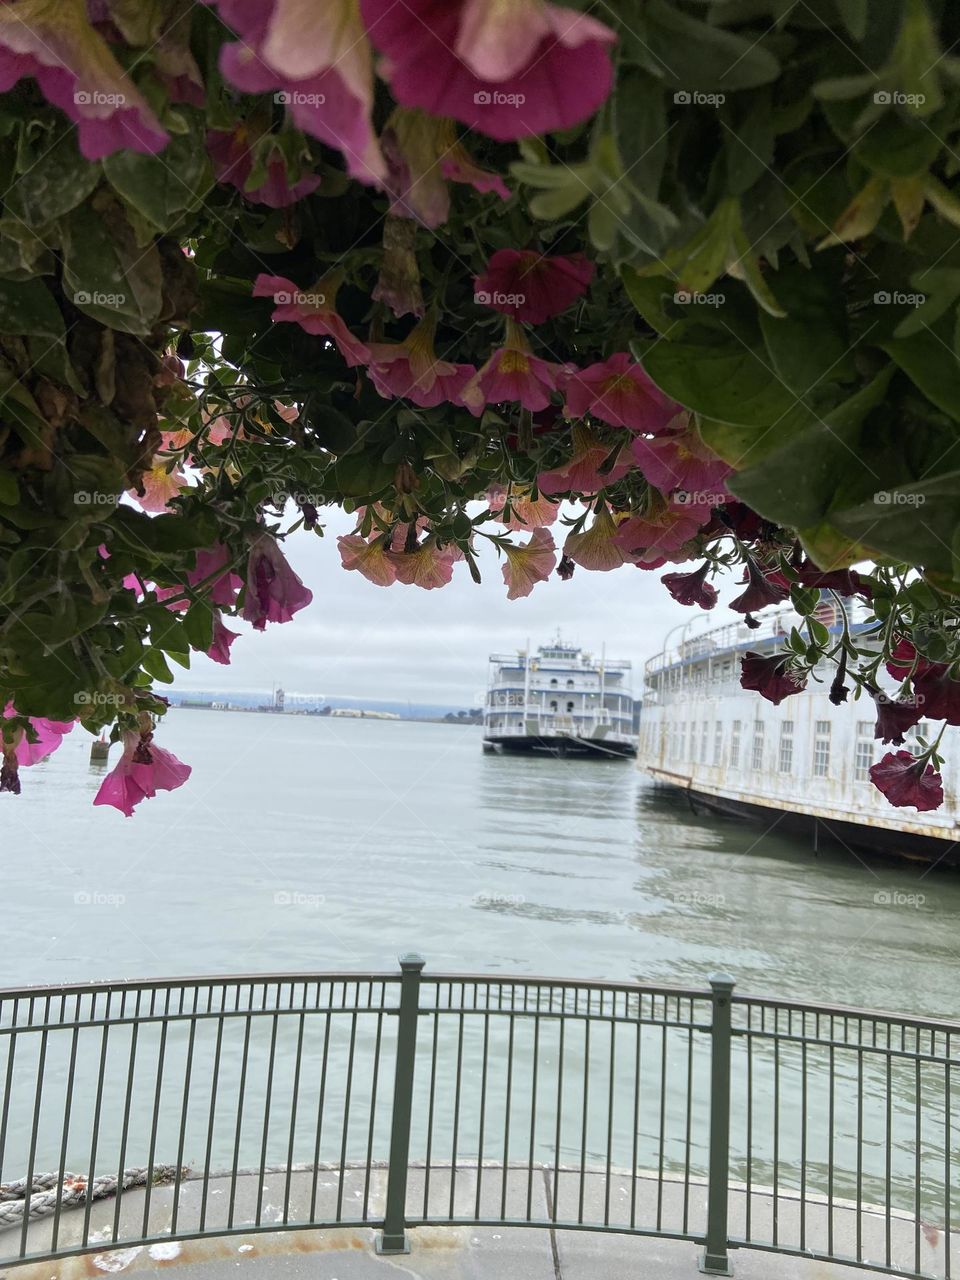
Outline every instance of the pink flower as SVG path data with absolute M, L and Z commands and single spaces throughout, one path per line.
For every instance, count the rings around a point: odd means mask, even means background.
M 703 521 L 699 519 L 695 508 L 658 501 L 645 514 L 631 516 L 618 527 L 617 541 L 627 553 L 628 558 L 644 567 L 658 567 L 666 557 L 680 559 L 687 558 L 679 554 L 687 543 L 697 536 Z
M 106 42 L 88 21 L 86 0 L 22 0 L 18 4 L 0 3 L 0 92 L 7 92 L 26 76 L 34 78 L 47 99 L 66 113 L 78 126 L 78 141 L 83 156 L 94 162 L 123 149 L 156 154 L 165 147 L 169 138 L 149 106 L 112 54 Z
M 348 570 L 359 572 L 371 582 L 379 586 L 390 586 L 397 580 L 397 569 L 394 560 L 388 555 L 383 536 L 379 535 L 368 541 L 358 534 L 339 536 L 337 540 L 343 567 Z
M 402 342 L 397 344 L 375 343 L 369 345 L 370 364 L 368 373 L 379 394 L 385 398 L 404 398 L 421 407 L 432 407 L 445 402 L 461 405 L 463 391 L 477 372 L 472 365 L 451 363 L 437 359 L 433 341 L 436 325 L 435 316 L 429 316 L 418 324 Z
M 284 623 L 290 621 L 298 611 L 311 603 L 313 596 L 289 565 L 272 535 L 263 533 L 254 540 L 250 549 L 242 615 L 257 630 L 265 630 L 267 622 Z
M 564 311 L 586 292 L 593 277 L 594 267 L 581 253 L 571 257 L 549 256 L 532 251 L 504 249 L 494 253 L 488 263 L 486 272 L 475 280 L 475 300 L 517 320 L 537 325 Z
M 741 688 L 758 692 L 776 706 L 786 697 L 801 691 L 806 686 L 806 676 L 799 675 L 790 665 L 793 660 L 790 654 L 779 653 L 767 656 L 748 651 L 741 659 Z
M 567 128 L 586 119 L 606 100 L 613 80 L 609 46 L 617 40 L 613 31 L 593 17 L 540 0 L 519 0 L 509 5 L 492 0 L 361 0 L 361 11 L 370 38 L 385 56 L 383 71 L 399 104 L 420 107 L 436 116 L 450 116 L 487 135 L 505 141 Z
M 60 747 L 63 737 L 72 730 L 76 721 L 59 722 L 40 717 L 29 717 L 28 721 L 36 736 L 36 741 L 30 742 L 26 731 L 20 730 L 14 748 L 14 754 L 19 765 L 25 767 L 31 766 L 48 757 Z M 8 702 L 3 712 L 3 719 L 13 718 L 18 715 L 13 703 Z
M 388 121 L 381 137 L 381 145 L 387 165 L 386 187 L 391 197 L 390 213 L 394 216 L 414 219 L 432 230 L 448 220 L 450 205 L 449 181 L 471 185 L 480 193 L 494 192 L 506 201 L 511 194 L 500 177 L 477 167 L 463 144 L 457 141 L 453 120 L 428 115 L 419 109 L 396 108 Z
M 170 501 L 179 495 L 187 485 L 186 475 L 176 466 L 169 470 L 167 462 L 161 461 L 144 473 L 141 480 L 143 491 L 142 495 L 133 490 L 129 491 L 143 509 L 148 512 L 159 513 L 168 510 Z
M 204 0 L 217 6 L 224 21 L 241 39 L 225 46 L 221 53 L 221 71 L 232 86 L 252 94 L 281 90 L 281 98 L 295 126 L 344 153 L 349 174 L 365 183 L 379 184 L 385 176 L 385 167 L 372 126 L 373 80 L 371 51 L 360 18 L 356 0 L 327 0 L 323 3 L 305 4 L 300 0 Z
M 94 805 L 107 805 L 117 808 L 127 816 L 131 816 L 136 805 L 146 798 L 153 798 L 160 790 L 172 791 L 185 783 L 192 771 L 191 767 L 184 764 L 170 752 L 153 744 L 151 732 L 128 731 L 123 736 L 124 750 L 120 761 L 104 779 L 93 801 Z
M 231 660 L 230 655 L 230 649 L 234 641 L 241 634 L 232 631 L 225 626 L 219 613 L 214 613 L 213 637 L 211 645 L 206 652 L 206 656 L 216 663 L 223 665 L 229 665 Z
M 696 604 L 708 611 L 716 605 L 718 597 L 716 589 L 705 580 L 711 567 L 710 562 L 706 560 L 699 570 L 685 574 L 676 573 L 663 575 L 660 580 L 666 586 L 669 593 L 677 602 L 686 605 Z
M 207 135 L 207 146 L 218 181 L 235 186 L 252 203 L 260 203 L 272 208 L 281 208 L 296 203 L 317 189 L 322 181 L 318 174 L 307 173 L 291 185 L 289 179 L 286 159 L 275 139 L 269 135 L 263 138 L 249 138 L 247 126 L 241 124 L 231 131 L 210 130 Z M 254 167 L 255 151 L 267 148 L 266 164 L 267 179 L 255 188 L 248 188 L 248 181 Z
M 620 567 L 629 558 L 617 539 L 617 526 L 608 507 L 604 506 L 596 516 L 590 528 L 582 532 L 569 534 L 563 547 L 564 555 L 576 564 L 588 570 L 608 571 Z
M 226 545 L 217 543 L 212 548 L 197 551 L 195 567 L 187 572 L 187 582 L 194 587 L 207 580 L 219 570 L 224 571 L 206 585 L 206 595 L 210 602 L 217 605 L 231 606 L 235 603 L 236 595 L 243 584 L 243 579 L 227 567 L 233 559 Z
M 870 767 L 869 774 L 874 785 L 893 807 L 912 807 L 921 812 L 935 810 L 941 806 L 944 798 L 941 775 L 924 758 L 918 759 L 906 751 L 886 753 L 881 760 Z
M 681 490 L 685 492 L 711 492 L 715 495 L 712 505 L 722 503 L 727 497 L 723 482 L 733 469 L 708 450 L 694 430 L 688 428 L 650 439 L 639 437 L 632 442 L 632 451 L 638 467 L 649 483 L 665 493 Z
M 458 141 L 454 141 L 447 148 L 440 160 L 441 173 L 450 181 L 471 186 L 480 194 L 494 193 L 505 201 L 510 199 L 512 194 L 501 176 L 478 167 L 464 145 Z
M 552 536 L 546 529 L 540 528 L 534 531 L 528 543 L 524 546 L 504 545 L 503 549 L 508 561 L 502 567 L 503 579 L 508 588 L 508 601 L 529 595 L 537 583 L 547 580 L 557 564 L 556 547 Z
M 665 429 L 680 412 L 680 407 L 659 390 L 637 362 L 625 353 L 617 353 L 607 360 L 570 373 L 564 384 L 566 399 L 564 414 L 570 418 L 580 418 L 589 414 L 615 426 L 655 434 Z
M 470 408 L 471 404 L 517 402 L 531 410 L 543 409 L 550 404 L 550 394 L 557 389 L 557 379 L 562 367 L 532 355 L 521 331 L 509 320 L 506 344 L 494 352 L 462 393 L 464 401 Z
M 632 464 L 617 463 L 607 472 L 601 475 L 599 469 L 612 452 L 611 445 L 602 441 L 581 423 L 575 423 L 572 428 L 571 439 L 573 450 L 571 457 L 560 466 L 537 476 L 537 486 L 541 493 L 550 496 L 568 493 L 579 495 L 595 494 L 606 485 L 614 484 L 631 470 Z
M 497 514 L 506 528 L 512 531 L 523 531 L 542 528 L 553 524 L 558 517 L 559 504 L 542 495 L 534 501 L 527 491 L 511 492 L 507 495 L 503 490 L 488 493 L 487 501 L 492 513 Z M 502 519 L 509 495 L 510 515 L 508 519 Z
M 447 585 L 452 579 L 453 565 L 458 556 L 455 549 L 448 547 L 442 548 L 435 542 L 429 539 L 414 550 L 401 552 L 388 552 L 389 557 L 396 570 L 396 580 L 405 585 L 414 585 L 427 591 Z
M 253 297 L 272 297 L 276 305 L 271 318 L 276 323 L 296 323 L 311 335 L 328 337 L 334 341 L 349 368 L 368 363 L 370 357 L 367 346 L 355 338 L 334 308 L 340 281 L 336 274 L 321 280 L 308 291 L 303 291 L 292 281 L 284 277 L 259 274 L 254 282 Z

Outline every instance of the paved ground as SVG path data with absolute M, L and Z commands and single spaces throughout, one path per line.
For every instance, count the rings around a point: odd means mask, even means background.
M 101 1252 L 0 1270 L 0 1280 L 85 1280 L 114 1273 L 131 1277 L 167 1273 L 179 1280 L 360 1280 L 694 1280 L 698 1275 L 697 1246 L 687 1242 L 536 1228 L 427 1227 L 410 1231 L 411 1253 L 381 1258 L 373 1250 L 375 1232 L 364 1227 L 246 1234 L 187 1241 L 168 1240 L 133 1248 L 110 1248 L 116 1201 L 97 1201 L 91 1212 L 91 1241 L 101 1240 Z M 758 1251 L 738 1250 L 732 1254 L 735 1275 L 744 1280 L 853 1280 L 856 1269 Z M 604 1177 L 589 1174 L 584 1187 L 584 1216 L 599 1221 L 608 1208 L 613 1222 L 629 1211 L 630 1182 L 613 1177 L 608 1199 Z M 348 1169 L 341 1190 L 336 1170 L 321 1173 L 317 1213 L 331 1213 L 341 1193 L 345 1215 L 362 1212 L 363 1171 Z M 149 1233 L 160 1236 L 171 1233 L 173 1188 L 160 1186 L 151 1193 Z M 282 1170 L 265 1175 L 262 1222 L 281 1220 L 287 1173 Z M 121 1205 L 120 1238 L 142 1235 L 144 1191 L 125 1192 Z M 894 1265 L 913 1270 L 913 1221 L 902 1217 L 892 1221 Z M 197 1230 L 202 1182 L 187 1181 L 180 1191 L 178 1231 Z M 241 1226 L 255 1219 L 258 1188 L 256 1176 L 241 1176 L 237 1182 L 235 1221 Z M 928 1229 L 922 1236 L 921 1269 L 932 1275 L 944 1274 L 944 1237 Z M 208 1229 L 226 1224 L 230 1179 L 211 1181 L 207 1212 Z M 481 1213 L 498 1213 L 503 1189 L 503 1169 L 492 1165 L 483 1175 Z M 865 1256 L 881 1260 L 885 1218 L 865 1213 L 861 1220 Z M 290 1178 L 290 1219 L 306 1216 L 313 1175 L 297 1171 Z M 554 1175 L 538 1170 L 532 1186 L 532 1215 L 547 1217 L 554 1193 Z M 476 1170 L 463 1170 L 457 1177 L 455 1215 L 473 1214 L 476 1201 Z M 527 1173 L 510 1169 L 507 1179 L 507 1214 L 526 1212 Z M 854 1248 L 855 1214 L 842 1207 L 835 1212 L 835 1248 L 842 1252 Z M 74 1209 L 61 1217 L 61 1245 L 74 1245 L 82 1239 L 84 1211 Z M 431 1211 L 449 1202 L 449 1168 L 431 1169 Z M 651 1222 L 657 1203 L 656 1181 L 639 1183 L 637 1218 Z M 779 1213 L 781 1238 L 794 1239 L 799 1217 L 797 1202 L 781 1198 Z M 662 1201 L 664 1221 L 675 1221 L 682 1210 L 683 1186 L 665 1184 Z M 50 1248 L 50 1218 L 30 1226 L 27 1252 Z M 699 1231 L 705 1207 L 704 1187 L 692 1186 L 689 1201 L 691 1231 Z M 754 1230 L 762 1230 L 772 1218 L 771 1196 L 758 1194 L 753 1197 Z M 807 1240 L 820 1246 L 826 1215 L 808 1203 Z M 370 1213 L 380 1214 L 385 1187 L 384 1170 L 372 1171 Z M 18 1233 L 0 1232 L 0 1257 L 17 1251 Z M 733 1193 L 730 1216 L 736 1230 L 745 1208 L 745 1196 Z M 411 1204 L 423 1199 L 423 1170 L 411 1174 Z M 571 1177 L 566 1191 L 561 1173 L 559 1209 L 580 1184 Z

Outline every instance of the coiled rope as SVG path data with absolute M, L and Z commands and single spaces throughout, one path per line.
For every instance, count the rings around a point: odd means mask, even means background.
M 90 1184 L 86 1175 L 70 1173 L 47 1172 L 0 1185 L 0 1231 L 22 1225 L 25 1214 L 31 1222 L 57 1212 L 58 1201 L 62 1208 L 70 1208 L 85 1204 L 88 1198 L 97 1200 L 116 1194 L 119 1180 L 116 1174 L 97 1177 Z M 177 1176 L 177 1166 L 163 1165 L 150 1168 L 132 1168 L 124 1171 L 122 1177 L 122 1189 L 146 1185 L 148 1181 L 159 1184 L 171 1181 Z M 28 1187 L 31 1192 L 28 1205 L 26 1196 Z

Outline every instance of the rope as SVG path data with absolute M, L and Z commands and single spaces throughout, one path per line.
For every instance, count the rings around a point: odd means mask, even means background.
M 86 1204 L 89 1178 L 82 1174 L 50 1172 L 0 1185 L 0 1231 L 22 1225 L 25 1213 L 31 1222 L 56 1212 L 58 1203 L 62 1209 Z M 122 1189 L 145 1185 L 150 1181 L 156 1184 L 171 1181 L 177 1176 L 177 1166 L 164 1165 L 151 1168 L 132 1168 L 124 1171 L 122 1177 Z M 91 1200 L 98 1200 L 116 1194 L 118 1187 L 118 1176 L 114 1174 L 97 1177 L 89 1186 Z M 28 1206 L 26 1196 L 28 1188 L 31 1192 Z

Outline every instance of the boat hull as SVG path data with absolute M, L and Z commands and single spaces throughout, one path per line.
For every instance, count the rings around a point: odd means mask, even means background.
M 537 755 L 558 758 L 632 759 L 636 757 L 637 749 L 634 743 L 616 741 L 530 735 L 512 735 L 508 737 L 486 737 L 483 742 L 483 750 L 488 753 L 518 755 Z
M 699 791 L 695 788 L 656 779 L 654 785 L 677 794 L 685 794 L 693 811 L 705 811 L 765 826 L 776 831 L 806 836 L 814 850 L 825 844 L 831 843 L 886 857 L 901 858 L 944 866 L 960 866 L 960 844 L 949 838 L 938 838 L 906 830 L 898 830 L 796 812 L 790 809 L 752 803 L 742 799 Z

